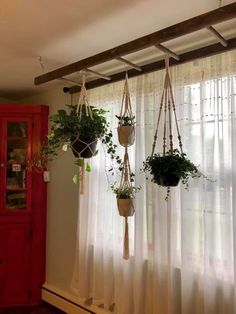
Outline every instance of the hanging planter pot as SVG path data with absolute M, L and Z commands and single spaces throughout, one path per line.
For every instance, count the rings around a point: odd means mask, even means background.
M 134 210 L 133 201 L 134 193 L 138 191 L 141 188 L 136 188 L 132 186 L 134 180 L 131 172 L 128 154 L 128 146 L 134 145 L 135 137 L 135 124 L 134 120 L 135 118 L 132 112 L 131 102 L 130 97 L 128 85 L 128 76 L 126 72 L 122 103 L 119 117 L 116 115 L 119 121 L 117 129 L 119 144 L 125 147 L 124 162 L 123 160 L 122 168 L 121 179 L 119 187 L 111 186 L 112 190 L 116 194 L 118 211 L 119 211 L 119 215 L 125 218 L 125 232 L 124 236 L 123 257 L 125 259 L 129 259 L 129 240 L 128 221 L 128 217 L 134 216 Z
M 89 159 L 89 158 L 93 157 L 96 151 L 97 143 L 97 139 L 93 140 L 87 138 L 81 137 L 76 138 L 78 139 L 71 139 L 71 149 L 73 153 L 73 154 L 76 158 L 80 157 L 81 158 Z
M 169 173 L 162 177 L 158 177 L 156 180 L 158 185 L 165 187 L 173 187 L 178 185 L 180 181 L 180 177 L 175 175 L 176 174 L 173 174 Z
M 120 216 L 127 217 L 132 216 L 134 215 L 133 198 L 124 199 L 120 198 L 117 198 L 117 205 L 119 213 Z
M 188 189 L 188 181 L 190 177 L 194 178 L 198 178 L 202 175 L 197 168 L 186 156 L 186 154 L 182 153 L 177 149 L 172 150 L 174 151 L 168 151 L 165 155 L 157 154 L 148 157 L 144 163 L 144 171 L 149 172 L 152 176 L 152 181 L 160 186 L 167 187 L 167 194 L 164 200 L 168 200 L 170 193 L 170 187 L 175 187 L 179 184 L 180 180 L 186 185 L 186 189 Z
M 74 164 L 78 166 L 77 172 L 73 177 L 73 182 L 80 184 L 80 193 L 83 194 L 85 183 L 84 177 L 85 171 L 90 173 L 91 169 L 89 163 L 83 160 L 93 157 L 97 154 L 96 146 L 99 139 L 102 142 L 106 148 L 107 152 L 111 157 L 115 161 L 120 164 L 122 162 L 116 152 L 117 145 L 112 142 L 113 135 L 105 116 L 106 112 L 104 109 L 89 105 L 85 84 L 85 80 L 84 76 L 79 97 L 78 103 L 74 104 L 66 105 L 66 108 L 57 110 L 57 112 L 50 116 L 51 128 L 50 132 L 47 137 L 47 144 L 42 147 L 42 156 L 40 156 L 40 165 L 43 164 L 44 160 L 51 161 L 55 159 L 63 152 L 70 151 L 76 157 L 73 161 Z
M 132 185 L 132 181 L 130 168 L 129 159 L 127 151 L 127 147 L 126 146 L 123 164 L 122 171 L 120 186 L 116 187 L 115 185 L 112 185 L 111 188 L 116 195 L 117 201 L 117 205 L 119 213 L 119 215 L 125 218 L 125 233 L 124 237 L 123 258 L 128 260 L 129 256 L 129 242 L 128 221 L 128 217 L 130 217 L 134 215 L 135 209 L 134 211 L 133 200 L 135 192 L 139 191 L 141 187 L 133 187 Z
M 125 218 L 125 231 L 124 235 L 123 254 L 123 258 L 125 259 L 129 259 L 129 236 L 128 217 L 129 217 L 133 216 L 135 211 L 134 208 L 133 201 L 134 197 L 134 193 L 140 190 L 140 187 L 133 187 L 131 184 L 127 185 L 127 182 L 122 180 L 120 186 L 115 188 L 114 184 L 111 188 L 116 195 L 117 201 L 117 206 L 119 213 L 120 216 Z M 122 178 L 124 179 L 124 178 L 128 179 L 129 178 L 125 175 L 127 174 L 124 170 Z M 128 169 L 127 167 L 126 170 Z
M 169 59 L 166 57 L 166 71 L 164 85 L 160 105 L 156 129 L 154 137 L 151 156 L 148 157 L 144 163 L 143 171 L 149 172 L 152 176 L 152 182 L 162 186 L 168 187 L 167 192 L 166 200 L 168 200 L 170 190 L 169 187 L 173 187 L 178 185 L 180 181 L 188 187 L 188 181 L 190 177 L 195 178 L 200 177 L 201 175 L 197 168 L 186 156 L 183 152 L 181 138 L 177 118 L 175 105 L 169 72 Z M 158 132 L 162 114 L 164 111 L 163 149 L 162 154 L 156 154 L 154 153 L 158 136 Z M 179 150 L 173 147 L 173 134 L 172 132 L 173 128 L 172 123 L 175 123 L 179 145 Z M 169 135 L 167 139 L 167 134 Z
M 123 146 L 130 146 L 134 144 L 135 138 L 135 129 L 134 125 L 130 125 L 132 126 L 118 126 L 117 130 L 118 136 L 119 144 Z
M 169 151 L 163 155 L 159 154 L 155 154 L 152 156 L 147 158 L 146 162 L 144 164 L 144 168 L 151 173 L 153 182 L 161 186 L 165 186 L 169 187 L 173 186 L 177 186 L 181 178 L 184 184 L 186 179 L 187 180 L 189 176 L 193 177 L 198 176 L 198 169 L 190 160 L 186 158 L 186 155 L 178 151 L 178 149 L 174 149 L 173 152 Z

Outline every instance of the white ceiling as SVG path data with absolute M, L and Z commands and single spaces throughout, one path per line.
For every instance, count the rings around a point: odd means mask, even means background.
M 1 62 L 0 91 L 0 96 L 12 98 L 21 97 L 53 87 L 56 82 L 35 87 L 33 83 L 34 77 L 43 73 L 38 59 L 41 55 L 46 72 L 79 60 L 145 35 L 195 16 L 217 8 L 219 4 L 218 0 L 181 0 L 175 1 L 151 0 L 34 0 L 0 0 L 0 35 L 1 41 L 0 58 Z M 231 22 L 227 27 L 219 25 L 219 29 L 223 32 L 226 37 L 232 37 L 236 32 L 236 24 Z M 199 38 L 203 39 L 206 33 L 200 33 L 194 37 L 195 45 Z M 149 50 L 148 54 L 151 59 L 155 59 L 156 50 Z M 188 42 L 188 38 L 184 38 L 177 43 L 183 46 Z M 136 55 L 136 60 L 143 61 L 146 57 L 141 54 Z M 109 72 L 109 65 L 104 65 L 101 69 Z M 175 47 L 175 41 L 166 44 L 171 48 Z M 222 1 L 223 6 L 235 1 Z M 210 36 L 207 40 L 213 42 L 216 40 Z

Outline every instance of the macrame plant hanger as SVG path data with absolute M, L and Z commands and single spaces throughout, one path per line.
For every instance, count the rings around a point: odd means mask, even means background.
M 128 126 L 128 129 L 126 126 L 122 126 L 122 122 L 127 116 L 132 122 L 133 115 L 132 110 L 129 90 L 128 83 L 128 76 L 126 72 L 126 75 L 123 94 L 121 107 L 120 116 L 118 127 L 118 135 L 120 144 L 125 147 L 125 151 L 124 155 L 122 171 L 120 183 L 120 188 L 123 189 L 128 188 L 132 188 L 131 170 L 130 165 L 128 151 L 128 146 L 131 146 L 134 142 L 134 125 Z M 117 202 L 120 216 L 123 216 L 125 219 L 125 231 L 124 236 L 123 257 L 125 259 L 129 259 L 129 236 L 128 217 L 132 216 L 134 215 L 133 196 L 134 198 L 133 192 L 129 199 L 117 199 Z M 120 136 L 119 132 L 121 128 L 126 128 Z
M 133 116 L 131 102 L 130 98 L 130 94 L 128 84 L 128 75 L 126 71 L 125 83 L 124 86 L 122 101 L 121 109 L 120 112 L 120 116 L 121 118 L 128 117 L 132 119 Z M 119 124 L 121 124 L 121 120 L 120 119 Z
M 79 96 L 79 98 L 77 106 L 77 111 L 76 109 L 77 114 L 81 120 L 81 118 L 83 113 L 83 108 L 85 108 L 86 115 L 93 119 L 93 116 L 91 108 L 88 101 L 87 91 L 85 85 L 85 75 L 83 75 L 82 80 L 82 84 Z
M 120 145 L 124 146 L 124 147 L 133 145 L 135 138 L 135 128 L 133 119 L 133 115 L 131 103 L 130 94 L 128 84 L 128 75 L 126 71 L 125 83 L 124 86 L 122 101 L 119 119 L 118 127 L 117 132 L 118 130 L 118 137 Z M 128 122 L 126 121 L 128 120 L 129 121 L 129 125 L 123 125 Z
M 82 159 L 80 174 L 80 178 L 79 182 L 80 186 L 80 194 L 84 194 L 84 188 L 85 182 L 84 184 L 85 172 L 85 165 L 84 160 L 83 153 L 85 150 L 89 150 L 93 155 L 93 152 L 90 145 L 94 143 L 88 143 L 83 140 L 80 138 L 80 134 L 76 134 L 71 144 L 71 148 L 75 156 Z M 85 75 L 83 75 L 82 80 L 82 84 L 77 106 L 76 113 L 80 120 L 84 114 L 92 119 L 93 119 L 93 114 L 90 106 L 88 100 L 87 91 L 85 85 Z M 75 143 L 82 144 L 83 146 L 82 150 L 78 150 L 75 144 L 77 144 Z M 97 140 L 93 141 L 96 142 Z
M 126 199 L 125 202 L 126 202 L 125 206 L 122 206 L 122 204 L 119 204 L 119 214 L 125 218 L 125 230 L 124 239 L 123 254 L 123 258 L 125 259 L 129 259 L 129 232 L 128 221 L 128 217 L 134 215 L 133 196 L 133 194 L 130 199 Z M 125 152 L 124 156 L 122 174 L 120 183 L 120 187 L 125 188 L 131 188 L 132 186 L 131 177 L 131 173 L 129 160 L 128 151 L 127 147 L 125 147 Z
M 177 118 L 176 112 L 176 108 L 173 93 L 169 71 L 169 55 L 166 55 L 165 64 L 166 74 L 165 72 L 164 86 L 161 98 L 160 106 L 158 115 L 157 126 L 155 131 L 154 140 L 152 147 L 151 157 L 153 157 L 156 145 L 159 128 L 162 113 L 164 110 L 164 118 L 163 147 L 163 151 L 162 153 L 164 157 L 168 151 L 169 155 L 173 155 L 174 151 L 173 144 L 173 137 L 172 130 L 173 132 L 172 123 L 172 112 L 174 116 L 174 121 L 176 126 L 178 142 L 179 144 L 180 152 L 183 153 L 182 144 Z M 168 133 L 169 135 L 169 142 L 168 139 Z

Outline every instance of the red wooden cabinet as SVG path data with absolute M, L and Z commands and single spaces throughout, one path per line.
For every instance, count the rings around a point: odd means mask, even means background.
M 36 105 L 0 104 L 0 306 L 19 304 L 36 304 L 40 302 L 41 298 L 41 287 L 44 281 L 45 273 L 45 235 L 46 213 L 46 184 L 43 180 L 43 172 L 31 170 L 28 163 L 39 150 L 40 146 L 46 139 L 48 120 L 48 106 Z

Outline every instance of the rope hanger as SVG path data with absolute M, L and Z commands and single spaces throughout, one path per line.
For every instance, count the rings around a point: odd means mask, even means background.
M 126 70 L 126 73 L 124 87 L 123 93 L 122 102 L 120 113 L 120 117 L 128 117 L 132 118 L 133 116 L 131 102 L 130 98 L 130 94 L 128 84 L 128 74 Z M 120 121 L 121 123 L 121 120 Z
M 164 122 L 163 145 L 163 155 L 167 154 L 166 153 L 167 145 L 167 131 L 170 131 L 169 132 L 169 151 L 172 156 L 173 152 L 173 138 L 172 129 L 173 131 L 172 124 L 172 112 L 174 115 L 174 120 L 176 127 L 177 132 L 177 136 L 179 144 L 180 152 L 183 153 L 182 144 L 177 118 L 176 112 L 176 108 L 173 93 L 170 76 L 169 73 L 169 56 L 167 53 L 165 60 L 165 67 L 166 71 L 165 75 L 163 91 L 162 93 L 159 111 L 158 115 L 157 126 L 155 131 L 154 140 L 152 147 L 152 151 L 151 156 L 153 156 L 155 150 L 161 117 L 163 110 L 164 112 Z M 168 126 L 168 130 L 167 129 Z
M 80 181 L 79 179 L 80 187 L 80 194 L 84 194 L 84 188 L 85 168 L 84 157 L 82 157 L 84 152 L 89 150 L 92 154 L 94 153 L 92 148 L 93 144 L 97 144 L 97 138 L 92 141 L 87 142 L 86 139 L 81 139 L 79 132 L 78 134 L 76 134 L 71 143 L 71 147 L 73 152 L 77 158 L 82 158 L 82 161 L 80 173 Z M 82 83 L 77 106 L 76 111 L 76 113 L 79 118 L 80 121 L 81 119 L 84 114 L 88 117 L 93 120 L 93 115 L 91 107 L 89 104 L 87 92 L 85 85 L 85 75 L 83 75 L 82 78 Z M 81 143 L 83 148 L 81 150 Z M 77 150 L 80 149 L 80 151 Z M 78 145 L 79 142 L 79 147 Z
M 129 130 L 127 129 L 125 134 L 127 139 L 122 143 L 120 136 L 119 139 L 120 144 L 125 147 L 123 162 L 123 166 L 121 175 L 120 186 L 121 189 L 130 188 L 132 192 L 129 199 L 125 200 L 128 202 L 127 207 L 122 209 L 122 214 L 120 207 L 119 209 L 120 215 L 125 218 L 125 228 L 123 250 L 123 259 L 129 259 L 129 233 L 128 218 L 134 214 L 133 197 L 134 197 L 132 189 L 131 169 L 129 159 L 128 150 L 128 146 L 132 145 L 134 141 L 134 136 L 132 141 L 129 141 L 130 134 L 135 134 L 134 131 L 133 115 L 128 84 L 128 75 L 126 71 L 123 93 L 120 114 L 118 126 L 118 134 L 122 128 L 126 128 L 128 127 L 123 125 L 125 119 L 129 118 L 131 125 L 128 126 Z M 120 206 L 122 205 L 117 205 Z
M 81 118 L 83 113 L 83 108 L 85 108 L 85 110 L 86 116 L 90 116 L 91 119 L 93 119 L 93 116 L 91 108 L 88 101 L 87 91 L 85 85 L 85 75 L 83 75 L 82 78 L 82 84 L 80 93 L 78 101 L 77 110 L 76 109 L 77 114 L 81 120 Z

